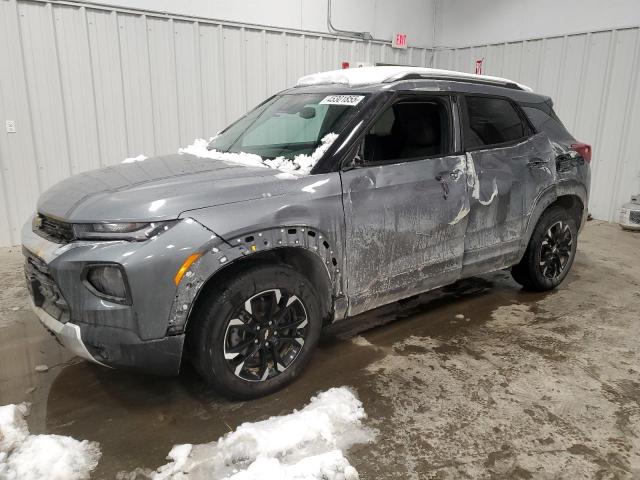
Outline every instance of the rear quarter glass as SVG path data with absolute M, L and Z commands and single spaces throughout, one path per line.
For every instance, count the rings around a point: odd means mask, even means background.
M 543 103 L 539 104 L 525 104 L 521 105 L 523 110 L 537 131 L 546 133 L 551 139 L 559 141 L 571 141 L 575 140 L 573 136 L 566 129 L 551 107 L 548 104 Z

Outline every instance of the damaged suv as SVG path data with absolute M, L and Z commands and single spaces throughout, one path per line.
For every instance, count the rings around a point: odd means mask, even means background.
M 591 147 L 574 140 L 554 113 L 550 99 L 510 80 L 431 69 L 396 67 L 375 67 L 322 73 L 301 78 L 295 87 L 273 96 L 211 140 L 197 142 L 176 154 L 135 161 L 77 175 L 57 184 L 40 197 L 34 218 L 22 229 L 26 277 L 35 310 L 43 324 L 73 353 L 104 366 L 132 368 L 155 374 L 177 375 L 183 361 L 190 360 L 202 376 L 226 395 L 247 398 L 268 394 L 291 382 L 307 364 L 325 325 L 473 275 L 510 267 L 515 280 L 528 289 L 548 291 L 564 280 L 575 257 L 578 233 L 585 220 L 590 178 Z

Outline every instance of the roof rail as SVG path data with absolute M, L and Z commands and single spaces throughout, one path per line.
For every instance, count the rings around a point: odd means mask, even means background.
M 464 82 L 498 86 L 532 92 L 531 88 L 508 79 L 490 76 L 473 74 L 448 70 L 420 67 L 394 66 L 377 66 L 320 72 L 302 77 L 297 81 L 297 86 L 325 85 L 330 84 L 340 84 L 352 87 L 357 87 L 385 83 L 392 83 L 400 80 L 423 79 L 432 79 Z
M 454 81 L 464 83 L 498 86 L 499 86 L 511 89 L 525 91 L 524 87 L 514 82 L 478 78 L 478 79 L 457 76 L 437 75 L 426 75 L 414 73 L 409 73 L 405 75 L 385 81 L 385 83 L 393 83 L 401 81 L 414 80 L 439 80 Z

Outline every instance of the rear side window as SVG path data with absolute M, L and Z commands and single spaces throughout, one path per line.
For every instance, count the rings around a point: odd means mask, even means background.
M 523 110 L 537 131 L 546 133 L 551 138 L 557 140 L 574 140 L 573 136 L 568 132 L 549 104 L 545 103 L 537 104 L 520 104 Z
M 477 148 L 514 141 L 523 138 L 529 133 L 529 129 L 511 102 L 505 99 L 489 97 L 470 96 L 465 98 L 467 113 L 464 132 L 465 144 L 466 148 Z

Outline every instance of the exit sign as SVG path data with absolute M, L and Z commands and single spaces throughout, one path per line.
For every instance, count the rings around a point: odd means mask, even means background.
M 393 38 L 392 47 L 395 48 L 406 49 L 407 47 L 407 34 L 401 33 L 394 33 Z

